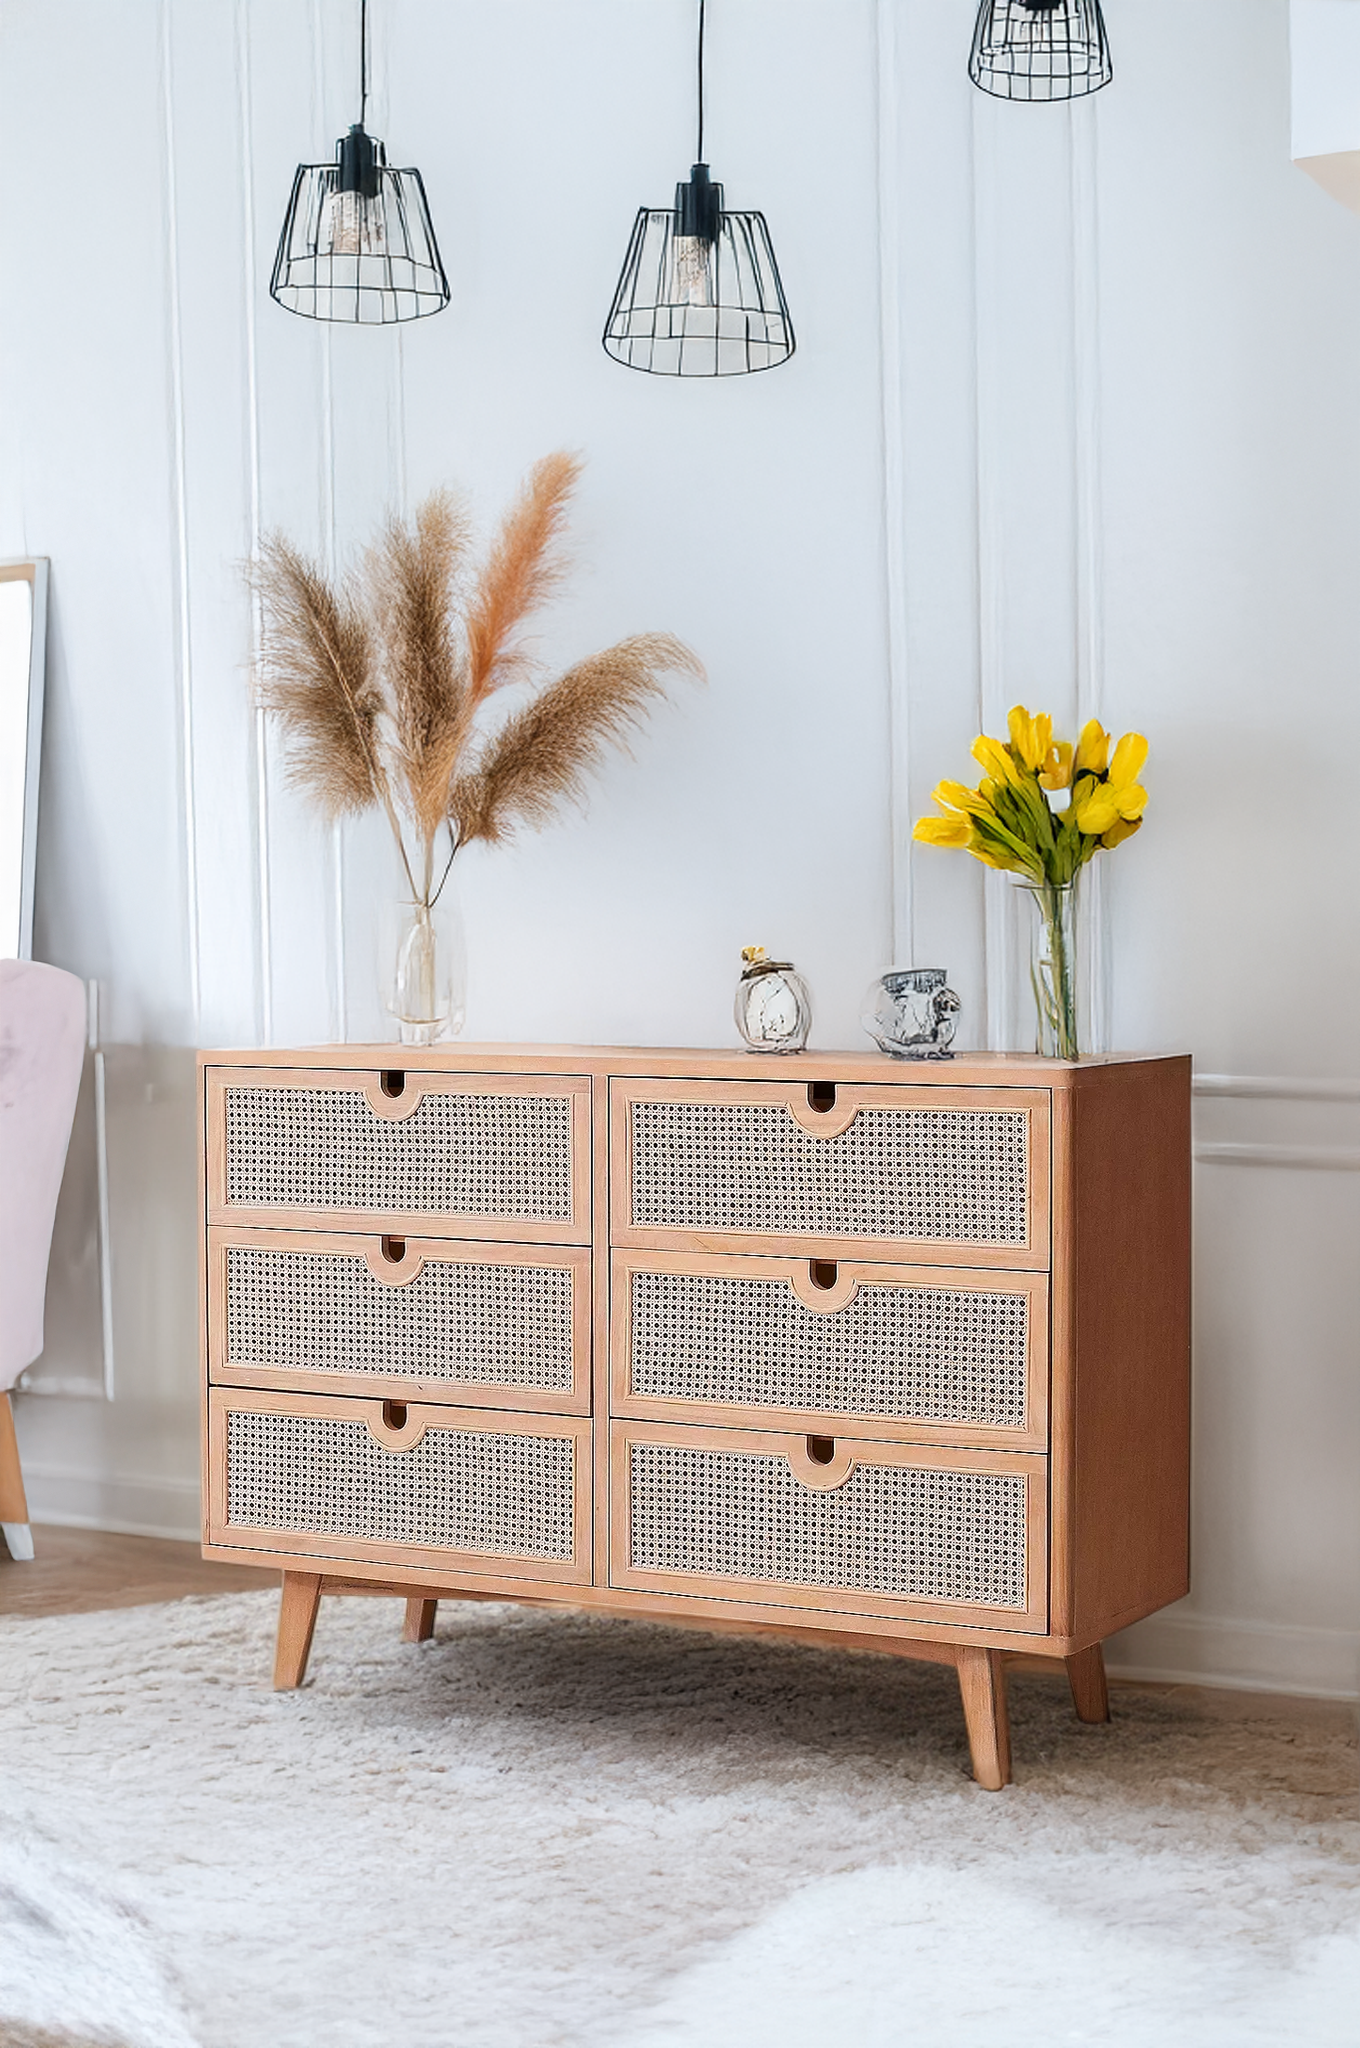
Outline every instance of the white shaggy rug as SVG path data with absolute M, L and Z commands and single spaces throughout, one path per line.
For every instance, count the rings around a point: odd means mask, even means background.
M 367 1599 L 324 1602 L 307 1688 L 292 1696 L 268 1690 L 274 1596 L 255 1594 L 0 1626 L 0 2042 L 11 2048 L 671 2048 L 1056 2048 L 1355 2048 L 1360 2041 L 1360 1841 L 1353 1751 L 1342 1732 L 1321 1723 L 1212 1719 L 1173 1699 L 1122 1691 L 1112 1727 L 1082 1727 L 1056 1682 L 1013 1680 L 1017 1784 L 998 1796 L 971 1784 L 953 1673 L 933 1667 L 515 1608 L 444 1605 L 432 1644 L 402 1646 L 397 1604 Z

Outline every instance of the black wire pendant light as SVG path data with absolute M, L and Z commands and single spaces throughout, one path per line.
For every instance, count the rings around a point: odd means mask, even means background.
M 635 370 L 669 376 L 716 377 L 751 373 L 777 366 L 794 354 L 795 338 L 768 228 L 762 212 L 726 210 L 722 185 L 711 181 L 704 154 L 704 55 L 706 0 L 698 0 L 698 145 L 689 180 L 677 184 L 673 208 L 639 210 L 604 332 L 603 345 L 609 356 Z
M 969 75 L 980 90 L 1013 101 L 1054 102 L 1091 94 L 1110 82 L 1113 68 L 1099 0 L 981 0 L 969 65 Z
M 355 324 L 388 324 L 427 316 L 443 309 L 450 297 L 419 170 L 388 168 L 382 142 L 368 135 L 364 126 L 368 89 L 368 0 L 360 0 L 360 118 L 338 142 L 333 163 L 298 166 L 269 287 L 272 296 L 288 310 L 310 319 Z

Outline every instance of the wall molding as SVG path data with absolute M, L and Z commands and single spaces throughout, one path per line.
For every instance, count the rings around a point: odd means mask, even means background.
M 200 1489 L 196 1479 L 124 1474 L 103 1476 L 72 1465 L 25 1457 L 24 1472 L 32 1519 L 38 1523 L 176 1540 L 198 1541 L 201 1530 Z
M 1360 1631 L 1247 1621 L 1207 1615 L 1181 1614 L 1171 1609 L 1137 1624 L 1110 1639 L 1106 1647 L 1107 1666 L 1113 1676 L 1156 1683 L 1207 1685 L 1233 1690 L 1256 1690 L 1350 1702 L 1360 1697 Z
M 887 675 L 889 906 L 891 960 L 909 965 L 916 957 L 911 833 L 907 582 L 906 571 L 906 453 L 901 381 L 902 338 L 904 309 L 901 250 L 901 135 L 899 118 L 897 0 L 878 0 L 876 19 L 877 112 L 877 213 L 880 327 L 880 387 Z
M 1360 1148 L 1223 1142 L 1196 1144 L 1193 1153 L 1194 1159 L 1202 1164 L 1289 1169 L 1360 1172 Z
M 1192 1081 L 1192 1093 L 1197 1096 L 1290 1101 L 1360 1102 L 1360 1080 L 1219 1074 L 1195 1074 Z

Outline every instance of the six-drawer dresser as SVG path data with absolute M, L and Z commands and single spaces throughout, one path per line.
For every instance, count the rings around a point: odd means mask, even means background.
M 1017 1654 L 1064 1660 L 1082 1718 L 1107 1716 L 1101 1640 L 1187 1592 L 1189 1385 L 1189 1059 L 1052 1060 L 979 1054 L 927 1066 L 854 1053 L 748 1054 L 470 1045 L 425 1050 L 356 1046 L 202 1056 L 205 1552 L 210 1558 L 269 1561 L 284 1572 L 275 1684 L 301 1683 L 321 1592 L 400 1592 L 411 1641 L 430 1636 L 439 1598 L 522 1599 L 784 1634 L 955 1665 L 978 1782 L 997 1788 L 1010 1778 L 1004 1664 Z

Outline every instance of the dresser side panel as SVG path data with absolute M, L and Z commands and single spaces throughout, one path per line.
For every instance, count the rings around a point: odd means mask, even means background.
M 1071 1325 L 1069 1354 L 1054 1367 L 1070 1376 L 1064 1399 L 1055 1398 L 1055 1423 L 1065 1409 L 1071 1464 L 1066 1504 L 1071 1633 L 1092 1640 L 1184 1596 L 1189 1582 L 1190 1381 L 1190 1062 L 1188 1058 L 1152 1060 L 1083 1074 L 1071 1094 L 1067 1135 L 1070 1198 L 1063 1254 L 1071 1269 L 1053 1276 Z

